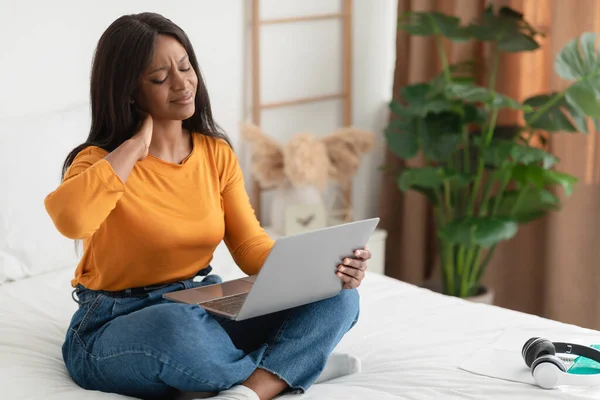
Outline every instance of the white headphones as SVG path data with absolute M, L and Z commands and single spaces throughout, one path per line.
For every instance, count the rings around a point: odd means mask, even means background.
M 552 342 L 547 339 L 535 337 L 528 340 L 524 345 L 522 349 L 522 356 L 527 366 L 531 368 L 533 377 L 536 384 L 542 388 L 547 389 L 552 389 L 558 386 L 564 385 L 577 386 L 600 386 L 600 374 L 585 375 L 571 374 L 567 373 L 567 368 L 565 364 L 556 354 L 570 354 L 584 357 L 594 361 L 600 364 L 600 351 L 590 347 L 576 344 L 557 342 Z

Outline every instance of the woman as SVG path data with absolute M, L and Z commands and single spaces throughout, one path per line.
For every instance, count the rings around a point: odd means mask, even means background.
M 330 299 L 243 322 L 229 322 L 208 314 L 200 306 L 175 303 L 163 299 L 163 293 L 219 282 L 209 266 L 215 247 L 224 240 L 237 264 L 248 275 L 257 274 L 274 243 L 261 228 L 250 205 L 236 157 L 224 135 L 213 121 L 208 94 L 199 72 L 196 56 L 186 34 L 169 20 L 157 14 L 147 13 L 119 17 L 103 34 L 96 49 L 91 77 L 92 124 L 87 141 L 72 151 L 64 163 L 62 184 L 45 198 L 45 206 L 57 229 L 66 237 L 84 241 L 84 253 L 72 279 L 79 307 L 72 319 L 63 347 L 64 362 L 75 382 L 84 388 L 145 398 L 166 398 L 182 391 L 220 392 L 216 399 L 269 399 L 286 390 L 302 392 L 318 379 L 333 348 L 358 319 L 358 287 L 363 277 L 370 254 L 365 248 L 339 266 L 338 276 L 344 283 L 342 293 Z

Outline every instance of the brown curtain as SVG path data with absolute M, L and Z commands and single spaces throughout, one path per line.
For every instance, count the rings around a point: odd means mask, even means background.
M 499 246 L 483 280 L 496 292 L 495 304 L 505 307 L 595 329 L 600 329 L 600 173 L 599 139 L 595 134 L 577 135 L 558 134 L 550 137 L 550 149 L 560 160 L 558 169 L 575 175 L 580 179 L 571 197 L 564 199 L 563 210 L 521 227 L 516 238 Z M 586 31 L 598 32 L 600 27 L 600 0 L 577 0 L 577 7 L 565 0 L 494 0 L 493 5 L 507 5 L 524 13 L 527 20 L 547 35 L 541 41 L 542 48 L 534 52 L 503 55 L 499 69 L 497 90 L 521 101 L 532 95 L 563 88 L 565 84 L 554 72 L 554 60 L 557 53 L 568 41 Z M 430 207 L 422 196 L 412 192 L 401 194 L 392 175 L 385 175 L 383 179 L 380 211 L 382 227 L 388 231 L 386 262 L 386 274 L 417 285 L 436 274 L 437 258 L 434 245 L 434 228 Z M 397 34 L 397 52 L 393 92 L 395 96 L 404 85 L 430 79 L 440 71 L 435 45 L 431 38 L 411 37 L 399 30 Z M 439 11 L 456 16 L 467 22 L 479 15 L 490 0 L 398 0 L 398 15 L 408 11 Z M 487 50 L 485 46 L 472 43 L 460 45 L 445 43 L 452 63 L 473 58 L 485 65 Z M 503 113 L 498 123 L 519 123 L 517 114 Z M 388 152 L 387 163 L 402 169 L 403 163 Z M 481 68 L 478 79 L 485 80 L 485 68 Z M 420 160 L 414 159 L 408 165 L 418 165 Z

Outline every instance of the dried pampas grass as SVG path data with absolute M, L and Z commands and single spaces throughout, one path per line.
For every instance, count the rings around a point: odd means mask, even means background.
M 327 188 L 327 176 L 329 168 L 329 159 L 327 153 L 327 149 L 324 143 L 309 133 L 302 133 L 294 136 L 283 149 L 284 159 L 284 170 L 286 175 L 293 185 L 312 185 L 323 191 Z
M 279 186 L 289 182 L 294 185 L 311 185 L 325 191 L 329 178 L 341 184 L 349 183 L 359 167 L 363 155 L 372 149 L 374 142 L 374 133 L 352 127 L 343 128 L 321 138 L 316 137 L 309 133 L 302 133 L 295 135 L 287 144 L 282 145 L 267 135 L 258 127 L 245 122 L 241 127 L 242 137 L 251 144 L 253 174 L 262 188 L 270 188 Z
M 281 150 L 281 145 L 276 141 L 262 132 L 257 126 L 245 123 L 241 127 L 242 137 L 251 144 L 252 160 L 252 171 L 261 188 L 272 188 L 278 186 L 285 181 L 284 162 L 283 154 Z
M 329 171 L 329 177 L 333 180 L 343 184 L 349 183 L 355 174 L 361 162 L 363 155 L 371 150 L 374 144 L 374 134 L 368 131 L 362 130 L 352 127 L 347 127 L 336 131 L 321 139 L 327 148 L 330 166 Z

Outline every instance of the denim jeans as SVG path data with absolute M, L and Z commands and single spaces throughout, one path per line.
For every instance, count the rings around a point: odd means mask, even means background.
M 116 393 L 146 399 L 170 398 L 180 391 L 191 392 L 217 392 L 243 382 L 258 368 L 270 371 L 285 381 L 293 392 L 302 393 L 315 381 L 322 371 L 330 354 L 346 332 L 357 322 L 359 311 L 359 298 L 357 290 L 343 290 L 335 297 L 295 308 L 243 321 L 232 321 L 209 314 L 200 306 L 172 302 L 163 298 L 164 293 L 221 282 L 217 275 L 207 275 L 202 281 L 186 280 L 159 287 L 136 297 L 116 297 L 109 292 L 93 291 L 80 286 L 76 288 L 79 306 L 71 321 L 63 347 L 63 359 L 72 378 L 81 388 Z

